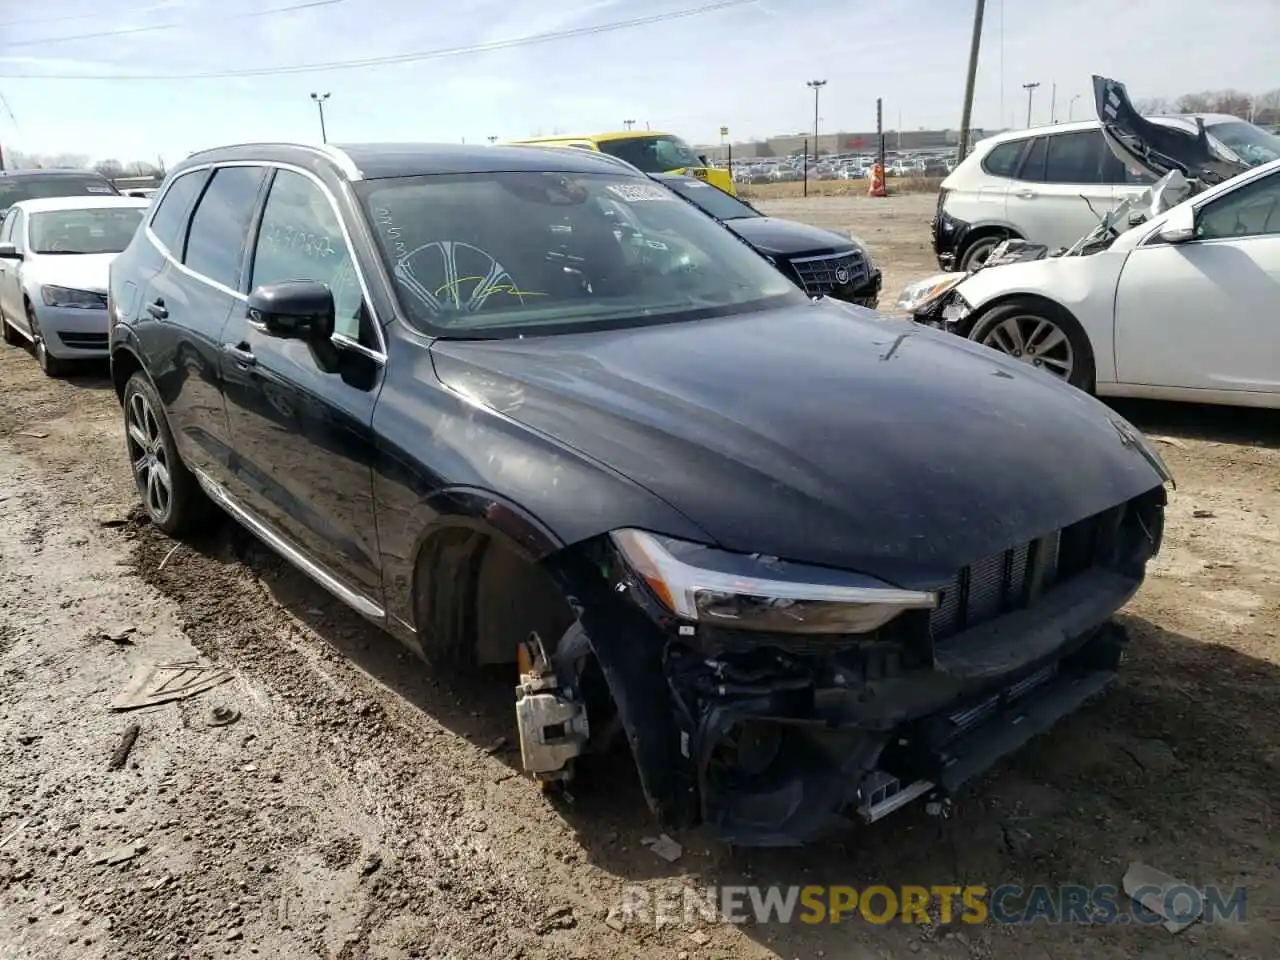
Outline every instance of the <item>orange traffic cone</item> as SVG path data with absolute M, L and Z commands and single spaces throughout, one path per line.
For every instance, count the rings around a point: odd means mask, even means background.
M 871 178 L 868 193 L 871 197 L 887 197 L 883 167 L 877 162 L 872 169 Z

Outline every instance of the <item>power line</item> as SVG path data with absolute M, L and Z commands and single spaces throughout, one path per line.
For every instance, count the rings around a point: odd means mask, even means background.
M 333 70 L 358 69 L 497 51 L 579 37 L 595 35 L 691 17 L 759 2 L 757 0 L 720 0 L 700 6 L 604 24 L 543 33 L 478 44 L 402 54 L 276 67 L 187 74 L 0 74 L 4 79 L 153 81 L 215 79 L 300 74 Z
M 17 26 L 29 26 L 98 19 L 108 19 L 117 20 L 171 8 L 173 4 L 159 6 L 153 5 L 132 8 L 127 10 L 98 13 L 87 13 L 69 14 L 60 16 L 0 21 L 0 27 Z M 259 15 L 256 13 L 228 13 L 219 19 L 235 19 Z M 270 13 L 275 11 L 264 11 Z
M 82 40 L 114 37 L 181 28 L 213 20 L 220 23 L 230 20 L 250 19 L 313 8 L 329 6 L 344 2 L 346 0 L 307 0 L 293 5 L 264 10 L 225 15 L 213 18 L 117 29 L 67 36 L 10 41 L 5 41 L 4 48 L 45 45 Z

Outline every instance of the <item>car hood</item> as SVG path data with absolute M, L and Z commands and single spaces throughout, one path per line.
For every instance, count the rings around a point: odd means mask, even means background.
M 24 264 L 24 277 L 30 281 L 101 293 L 105 293 L 108 289 L 109 267 L 118 254 L 46 254 L 34 256 Z
M 766 217 L 749 217 L 726 221 L 726 226 L 761 252 L 776 256 L 789 256 L 805 253 L 856 251 L 857 247 L 847 236 L 828 230 L 797 222 Z
M 1032 368 L 951 335 L 822 300 L 807 306 L 616 331 L 492 341 L 435 341 L 431 351 L 439 380 L 468 399 L 544 433 L 637 482 L 681 512 L 723 548 L 864 572 L 903 586 L 937 585 L 961 567 L 1115 505 L 1163 482 L 1130 426 L 1094 399 Z
M 1124 83 L 1096 75 L 1092 77 L 1096 109 L 1104 138 L 1112 152 L 1125 164 L 1143 169 L 1157 180 L 1174 170 L 1204 185 L 1214 185 L 1250 169 L 1248 165 L 1228 157 L 1215 148 L 1202 126 L 1195 132 L 1155 122 L 1142 116 L 1131 102 Z

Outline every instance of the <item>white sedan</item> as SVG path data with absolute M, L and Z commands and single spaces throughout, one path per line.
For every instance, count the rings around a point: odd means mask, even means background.
M 1105 395 L 1280 408 L 1280 160 L 1244 172 L 1159 214 L 1087 252 L 1000 264 L 961 278 L 945 274 L 912 286 L 899 303 L 923 322 L 949 330 L 1038 367 L 1081 388 Z
M 25 200 L 13 204 L 0 227 L 0 325 L 5 343 L 30 342 L 45 374 L 58 376 L 70 361 L 107 357 L 108 339 L 107 285 L 110 262 L 129 244 L 148 206 L 148 200 L 118 196 L 76 196 Z

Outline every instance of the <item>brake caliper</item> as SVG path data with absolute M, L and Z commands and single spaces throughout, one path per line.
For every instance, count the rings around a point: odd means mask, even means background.
M 573 687 L 562 685 L 539 635 L 535 631 L 521 644 L 519 652 L 520 683 L 516 689 L 516 712 L 523 768 L 540 781 L 569 780 L 572 775 L 572 760 L 584 752 L 589 736 L 588 720 L 585 706 L 575 698 Z

